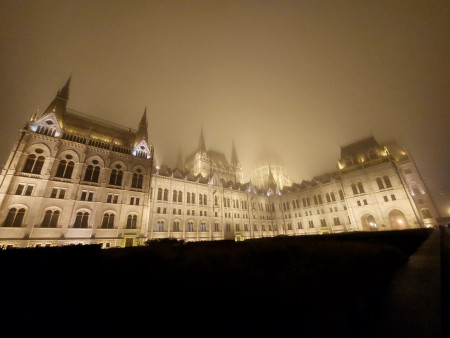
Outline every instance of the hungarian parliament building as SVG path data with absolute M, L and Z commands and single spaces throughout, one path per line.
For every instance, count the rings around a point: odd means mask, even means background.
M 25 124 L 0 175 L 0 248 L 52 246 L 79 244 L 100 244 L 103 248 L 137 246 L 154 239 L 173 238 L 186 241 L 239 240 L 285 235 L 292 236 L 360 231 L 378 231 L 430 227 L 436 225 L 438 214 L 413 159 L 407 151 L 394 142 L 380 144 L 372 136 L 341 146 L 341 153 L 335 171 L 296 183 L 291 181 L 280 162 L 263 163 L 255 169 L 248 182 L 243 182 L 243 171 L 233 142 L 230 162 L 223 153 L 207 149 L 202 129 L 197 149 L 183 161 L 179 159 L 175 169 L 154 163 L 154 149 L 148 138 L 148 125 L 145 111 L 136 130 L 68 109 L 70 77 L 44 112 L 33 114 Z

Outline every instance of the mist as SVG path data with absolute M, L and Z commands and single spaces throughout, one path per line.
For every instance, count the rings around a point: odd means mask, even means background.
M 448 19 L 450 11 L 449 1 L 311 1 L 11 1 L 0 1 L 0 90 L 2 146 L 0 150 L 0 160 L 3 165 L 27 118 L 38 109 L 44 110 L 72 74 L 68 107 L 98 117 L 133 128 L 137 126 L 146 107 L 149 124 L 149 139 L 154 146 L 156 162 L 174 167 L 180 150 L 184 158 L 196 150 L 202 125 L 207 148 L 223 152 L 230 161 L 233 139 L 244 171 L 244 179 L 249 180 L 256 158 L 266 151 L 274 152 L 281 158 L 291 179 L 296 182 L 337 169 L 340 146 L 372 134 L 379 142 L 394 139 L 410 152 L 443 217 L 450 216 L 449 93 L 450 68 L 448 63 L 450 34 Z

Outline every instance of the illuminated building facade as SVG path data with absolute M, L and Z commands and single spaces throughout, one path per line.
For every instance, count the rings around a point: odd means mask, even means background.
M 189 241 L 257 238 L 281 235 L 299 235 L 357 231 L 370 231 L 415 228 L 436 225 L 437 212 L 415 165 L 408 153 L 393 143 L 381 146 L 372 136 L 342 147 L 338 170 L 300 183 L 277 182 L 278 173 L 268 166 L 267 179 L 256 184 L 242 181 L 242 171 L 234 144 L 230 164 L 223 153 L 206 150 L 203 130 L 200 136 L 198 149 L 174 169 L 153 164 L 154 151 L 147 134 L 148 124 L 145 111 L 136 131 L 68 109 L 70 78 L 43 114 L 34 114 L 26 124 L 13 148 L 0 177 L 0 247 L 19 247 L 78 244 L 100 244 L 104 247 L 141 245 L 149 239 L 176 238 Z

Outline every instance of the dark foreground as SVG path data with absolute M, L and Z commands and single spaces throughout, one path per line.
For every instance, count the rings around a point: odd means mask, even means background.
M 281 237 L 247 241 L 240 243 L 229 242 L 181 243 L 169 240 L 151 243 L 146 247 L 102 250 L 95 246 L 77 246 L 57 248 L 15 249 L 0 252 L 2 305 L 0 312 L 1 331 L 11 333 L 7 336 L 84 337 L 154 336 L 158 333 L 168 336 L 189 335 L 213 337 L 221 336 L 332 337 L 370 337 L 380 320 L 380 311 L 391 279 L 433 230 L 417 230 L 296 237 Z

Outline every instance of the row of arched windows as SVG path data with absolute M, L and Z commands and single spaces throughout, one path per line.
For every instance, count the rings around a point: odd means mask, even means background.
M 41 174 L 42 168 L 45 161 L 45 157 L 41 155 L 36 157 L 36 154 L 29 154 L 26 160 L 22 171 L 28 173 L 37 174 Z M 57 177 L 71 179 L 75 164 L 72 160 L 72 155 L 66 155 L 65 159 L 61 160 L 58 165 L 55 175 Z M 83 181 L 98 183 L 101 168 L 98 164 L 98 161 L 94 160 L 93 164 L 89 164 L 86 168 Z M 109 181 L 109 185 L 122 186 L 123 171 L 120 165 L 117 165 L 111 172 Z M 143 179 L 144 177 L 140 169 L 136 169 L 136 173 L 133 173 L 131 187 L 134 188 L 142 189 L 143 185 Z M 37 149 L 35 152 L 42 153 L 42 149 Z
M 4 227 L 21 227 L 26 213 L 25 208 L 10 208 L 3 224 Z M 45 228 L 57 228 L 60 215 L 60 210 L 46 210 L 42 222 L 40 223 L 40 227 Z M 90 213 L 87 211 L 77 211 L 73 227 L 76 228 L 88 228 Z M 101 228 L 108 229 L 114 228 L 115 219 L 116 215 L 111 212 L 105 212 L 102 219 Z M 137 223 L 137 214 L 129 214 L 127 217 L 126 229 L 136 229 Z

